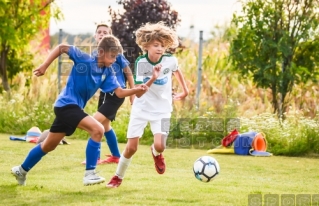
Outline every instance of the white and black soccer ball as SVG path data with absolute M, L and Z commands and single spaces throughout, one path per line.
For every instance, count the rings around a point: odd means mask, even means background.
M 216 159 L 210 156 L 203 156 L 199 158 L 194 162 L 193 169 L 194 174 L 197 179 L 203 182 L 209 182 L 213 180 L 219 173 L 220 172 L 220 168 L 219 164 Z

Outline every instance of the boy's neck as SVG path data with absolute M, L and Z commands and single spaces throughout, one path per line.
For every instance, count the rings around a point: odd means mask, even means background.
M 147 56 L 149 60 L 153 63 L 157 63 L 161 58 L 161 55 L 159 58 L 155 58 L 149 55 L 149 53 L 147 53 Z

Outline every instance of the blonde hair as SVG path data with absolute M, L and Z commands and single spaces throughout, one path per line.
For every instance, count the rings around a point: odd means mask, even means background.
M 146 48 L 152 41 L 156 40 L 160 42 L 168 49 L 172 49 L 177 48 L 179 44 L 178 37 L 175 31 L 167 26 L 165 26 L 163 22 L 157 22 L 159 23 L 151 24 L 153 23 L 148 23 L 144 25 L 137 30 L 135 34 L 136 36 L 136 42 L 139 47 L 144 51 L 142 52 L 146 52 Z
M 123 53 L 123 49 L 120 43 L 119 39 L 112 35 L 107 35 L 105 36 L 104 36 L 98 45 L 98 51 L 101 52 L 101 51 L 106 53 L 107 52 L 117 53 L 118 54 Z

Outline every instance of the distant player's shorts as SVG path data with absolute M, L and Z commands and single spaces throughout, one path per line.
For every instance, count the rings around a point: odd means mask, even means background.
M 168 135 L 170 126 L 170 121 L 171 113 L 154 113 L 148 112 L 138 108 L 133 107 L 131 111 L 129 125 L 128 124 L 127 138 L 129 138 L 142 137 L 144 130 L 147 125 L 148 121 L 150 124 L 151 130 L 153 134 L 154 135 L 160 133 L 166 135 Z
M 62 107 L 54 107 L 54 110 L 56 117 L 50 129 L 50 132 L 55 133 L 65 133 L 67 137 L 68 136 L 72 135 L 76 129 L 81 120 L 88 116 L 78 105 L 72 104 L 71 105 L 67 105 Z
M 100 94 L 99 101 L 98 106 L 99 104 L 98 111 L 99 112 L 105 116 L 105 117 L 111 121 L 114 121 L 118 110 L 120 107 L 124 102 L 125 98 L 121 98 L 117 97 L 115 93 L 105 93 L 101 92 Z

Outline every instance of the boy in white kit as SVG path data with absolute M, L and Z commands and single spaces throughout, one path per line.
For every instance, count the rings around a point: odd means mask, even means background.
M 188 90 L 182 73 L 179 69 L 177 59 L 170 54 L 164 53 L 168 49 L 178 47 L 178 38 L 176 32 L 161 23 L 151 24 L 149 23 L 139 28 L 136 32 L 136 42 L 145 53 L 136 60 L 135 65 L 135 84 L 145 84 L 150 87 L 148 91 L 140 97 L 137 93 L 136 96 L 140 98 L 135 98 L 132 107 L 127 134 L 128 142 L 119 161 L 115 175 L 106 186 L 110 188 L 115 188 L 121 185 L 126 170 L 131 161 L 132 157 L 137 150 L 139 142 L 139 138 L 142 137 L 145 128 L 150 121 L 151 130 L 154 136 L 154 144 L 150 147 L 155 164 L 156 171 L 162 175 L 165 171 L 166 167 L 163 155 L 166 145 L 166 141 L 169 130 L 169 125 L 172 109 L 172 100 L 183 100 L 188 94 Z M 172 73 L 176 77 L 179 83 L 182 88 L 182 92 L 172 95 Z

